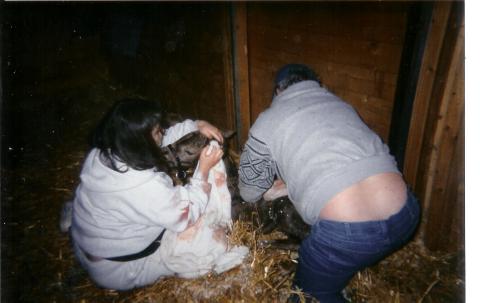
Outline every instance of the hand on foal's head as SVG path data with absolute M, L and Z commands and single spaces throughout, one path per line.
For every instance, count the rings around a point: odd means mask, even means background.
M 208 122 L 203 120 L 197 120 L 197 126 L 199 131 L 208 138 L 217 140 L 218 142 L 222 144 L 223 142 L 223 136 L 220 130 L 219 129 Z

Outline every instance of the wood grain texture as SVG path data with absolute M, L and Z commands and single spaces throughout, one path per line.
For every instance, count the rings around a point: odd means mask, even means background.
M 433 9 L 430 31 L 427 39 L 418 82 L 411 118 L 409 134 L 406 147 L 404 169 L 404 176 L 409 184 L 416 185 L 417 173 L 419 165 L 420 154 L 424 135 L 426 121 L 429 114 L 429 107 L 439 61 L 441 51 L 444 40 L 451 8 L 451 2 L 436 2 Z
M 343 98 L 357 109 L 360 115 L 372 129 L 379 133 L 385 141 L 388 137 L 391 116 L 406 24 L 407 3 L 361 3 L 347 2 L 341 3 L 325 3 L 274 4 L 263 4 L 251 3 L 247 5 L 248 13 L 248 37 L 250 76 L 251 116 L 253 121 L 271 102 L 274 75 L 277 69 L 288 63 L 304 63 L 313 67 L 326 87 Z

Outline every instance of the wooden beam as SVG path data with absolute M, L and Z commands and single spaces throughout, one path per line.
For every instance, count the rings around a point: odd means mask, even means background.
M 445 249 L 448 247 L 442 247 L 445 241 L 440 235 L 445 237 L 445 233 L 455 227 L 450 225 L 453 220 L 451 215 L 458 206 L 456 201 L 448 199 L 447 193 L 455 189 L 459 186 L 458 182 L 448 182 L 458 172 L 451 170 L 457 166 L 451 164 L 455 162 L 454 157 L 463 157 L 462 153 L 458 156 L 455 152 L 457 149 L 459 133 L 462 133 L 464 109 L 464 96 L 463 92 L 464 86 L 463 62 L 464 56 L 464 30 L 463 25 L 460 29 L 452 52 L 451 61 L 446 72 L 444 88 L 440 101 L 440 107 L 433 137 L 431 152 L 426 178 L 424 197 L 424 203 L 425 215 L 423 219 L 426 223 L 425 232 L 425 244 L 431 249 Z
M 405 154 L 405 161 L 403 169 L 404 175 L 406 180 L 415 190 L 419 165 L 420 154 L 425 133 L 425 127 L 430 107 L 430 102 L 440 55 L 444 39 L 452 4 L 451 2 L 445 2 L 435 2 L 432 15 L 431 25 L 431 29 L 427 39 L 414 101 L 410 124 L 410 127 Z
M 248 51 L 247 30 L 247 8 L 245 2 L 237 2 L 232 3 L 233 33 L 234 73 L 235 95 L 237 114 L 237 129 L 239 145 L 242 146 L 248 137 L 248 132 L 251 125 L 250 94 Z
M 235 101 L 234 94 L 234 71 L 232 59 L 232 43 L 231 36 L 232 38 L 231 20 L 229 10 L 229 6 L 225 5 L 224 13 L 222 13 L 223 21 L 223 31 L 222 35 L 223 39 L 223 58 L 224 74 L 225 84 L 224 82 L 225 96 L 226 110 L 225 114 L 226 122 L 228 130 L 237 130 L 236 111 Z M 238 141 L 236 145 L 235 143 L 230 147 L 236 150 L 238 149 Z

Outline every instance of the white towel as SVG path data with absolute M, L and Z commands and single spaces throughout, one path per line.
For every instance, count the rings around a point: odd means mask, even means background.
M 167 230 L 163 236 L 160 248 L 160 253 L 167 267 L 181 277 L 188 278 L 195 278 L 214 270 L 217 274 L 226 271 L 242 263 L 243 259 L 248 253 L 248 248 L 244 246 L 239 246 L 229 247 L 227 243 L 226 232 L 231 226 L 232 222 L 231 217 L 231 196 L 227 186 L 227 176 L 224 162 L 221 160 L 209 171 L 208 182 L 212 185 L 209 201 L 205 212 L 195 224 L 180 234 Z

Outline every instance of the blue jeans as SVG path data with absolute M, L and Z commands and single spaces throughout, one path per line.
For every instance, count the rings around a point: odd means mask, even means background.
M 323 303 L 338 302 L 344 302 L 341 292 L 355 274 L 357 272 L 376 263 L 408 242 L 414 233 L 419 221 L 420 209 L 417 200 L 409 190 L 407 201 L 404 207 L 396 214 L 383 221 L 354 222 L 354 223 L 321 220 L 312 226 L 310 235 L 303 241 L 299 250 L 299 261 L 293 285 L 301 288 L 304 292 L 313 296 Z

